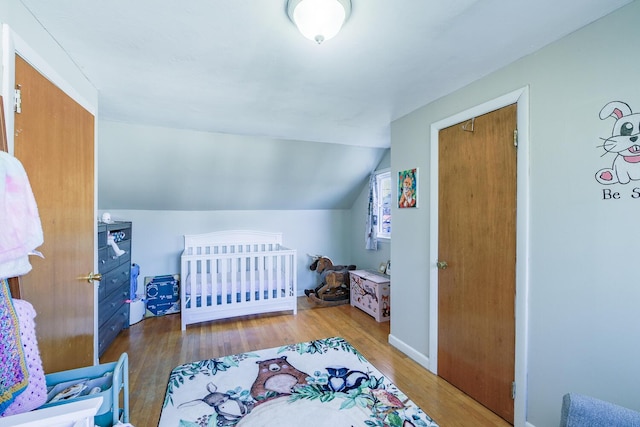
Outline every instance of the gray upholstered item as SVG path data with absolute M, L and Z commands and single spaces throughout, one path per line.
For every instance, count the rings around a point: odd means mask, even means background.
M 640 427 L 640 413 L 615 404 L 591 397 L 575 393 L 569 393 L 563 396 L 561 419 L 560 427 Z

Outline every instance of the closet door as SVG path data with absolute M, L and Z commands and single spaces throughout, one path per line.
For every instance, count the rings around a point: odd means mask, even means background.
M 513 104 L 475 118 L 472 132 L 463 128 L 462 123 L 441 130 L 439 136 L 439 232 L 438 258 L 441 263 L 438 278 L 438 374 L 513 425 L 514 406 L 512 387 L 515 375 L 515 313 L 517 152 L 514 142 L 514 132 L 517 122 L 517 106 Z
M 45 372 L 54 372 L 94 364 L 94 285 L 80 278 L 93 270 L 94 264 L 94 117 L 20 57 L 16 56 L 16 85 L 20 85 L 22 96 L 22 113 L 15 113 L 15 133 L 14 154 L 23 164 L 27 173 L 37 202 L 44 233 L 44 243 L 39 249 L 46 258 L 30 257 L 34 269 L 21 279 L 22 298 L 32 303 L 37 313 L 35 320 L 39 346 Z

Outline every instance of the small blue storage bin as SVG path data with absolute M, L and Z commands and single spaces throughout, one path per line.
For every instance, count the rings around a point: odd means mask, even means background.
M 48 392 L 47 402 L 41 408 L 60 405 L 75 401 L 93 398 L 99 396 L 103 397 L 103 402 L 95 417 L 95 425 L 101 427 L 111 427 L 120 422 L 129 423 L 128 357 L 127 353 L 123 353 L 117 362 L 103 364 L 59 372 L 45 375 Z M 81 384 L 85 389 L 76 396 L 56 401 L 49 401 L 62 391 L 75 384 Z M 120 393 L 123 393 L 122 408 L 120 408 Z M 95 393 L 89 393 L 94 389 Z

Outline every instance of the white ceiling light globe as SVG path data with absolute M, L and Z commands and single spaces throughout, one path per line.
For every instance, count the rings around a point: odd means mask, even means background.
M 295 7 L 292 18 L 301 33 L 307 38 L 316 41 L 319 45 L 324 41 L 332 38 L 339 32 L 346 18 L 346 12 L 342 3 L 337 0 L 301 0 Z

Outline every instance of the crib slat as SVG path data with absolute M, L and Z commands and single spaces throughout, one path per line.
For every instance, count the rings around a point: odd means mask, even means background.
M 267 295 L 268 298 L 273 299 L 273 292 L 277 286 L 276 279 L 277 257 L 278 256 L 270 255 L 268 256 L 269 264 L 268 274 L 269 276 L 269 285 Z
M 269 295 L 274 298 L 281 298 L 280 290 L 282 286 L 282 259 L 283 255 L 276 255 L 275 260 L 276 261 L 275 274 L 274 292 Z
M 224 294 L 223 293 L 223 298 L 226 304 L 230 302 L 233 303 L 235 294 L 235 274 L 234 270 L 235 266 L 235 258 L 228 258 L 228 268 L 226 284 L 227 284 L 227 288 Z
M 198 307 L 205 308 L 209 305 L 210 299 L 212 299 L 215 287 L 214 286 L 214 273 L 215 267 L 214 262 L 211 258 L 207 258 L 203 260 L 200 288 L 200 295 L 201 295 Z M 206 251 L 210 251 L 209 247 Z
M 216 252 L 213 256 L 215 257 L 213 261 L 213 272 L 211 278 L 212 285 L 211 289 L 210 300 L 209 305 L 212 307 L 216 306 L 218 303 L 217 299 L 219 294 L 224 291 L 222 288 L 222 280 L 224 276 L 224 267 L 223 260 L 218 257 L 218 248 L 216 248 Z
M 258 290 L 259 299 L 263 299 L 263 295 L 265 283 L 265 259 L 264 255 L 260 255 L 258 259 L 259 267 L 259 280 L 257 284 Z
M 284 263 L 284 275 L 282 287 L 282 293 L 283 297 L 287 297 L 291 295 L 290 294 L 288 287 L 289 287 L 290 279 L 290 257 L 287 255 L 283 255 Z
M 250 255 L 249 278 L 250 296 L 250 300 L 255 301 L 257 298 L 256 293 L 257 289 L 256 280 L 257 259 L 253 252 Z
M 198 300 L 197 295 L 201 294 L 203 287 L 204 287 L 206 293 L 206 288 L 202 278 L 204 273 L 206 275 L 206 270 L 203 265 L 203 259 L 196 259 L 191 263 L 195 270 L 191 282 L 191 287 L 190 291 L 192 296 L 196 298 L 192 298 L 192 306 L 195 308 L 202 306 L 202 302 Z
M 239 276 L 241 281 L 241 293 L 240 297 L 242 302 L 248 300 L 247 295 L 250 295 L 250 291 L 248 287 L 247 272 L 247 259 L 246 252 L 243 252 L 241 260 L 241 267 L 239 272 Z

